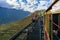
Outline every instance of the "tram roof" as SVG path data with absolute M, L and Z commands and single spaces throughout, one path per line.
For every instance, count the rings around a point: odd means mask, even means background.
M 54 0 L 54 2 L 50 5 L 46 11 L 47 12 L 53 9 L 51 8 L 60 0 Z

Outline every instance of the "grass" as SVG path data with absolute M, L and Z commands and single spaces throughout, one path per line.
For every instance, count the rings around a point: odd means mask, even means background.
M 0 24 L 0 40 L 9 40 L 10 36 L 11 37 L 16 33 L 24 28 L 26 27 L 24 26 L 26 26 L 32 22 L 31 19 L 33 17 L 29 16 L 25 18 L 17 21 L 6 24 Z M 39 11 L 38 11 L 35 12 L 38 14 L 39 17 L 40 13 Z M 21 37 L 25 36 L 23 35 L 19 36 Z
M 31 16 L 29 16 L 21 20 L 18 20 L 18 21 L 6 24 L 0 24 L 0 40 L 9 40 L 10 36 L 11 37 L 16 33 L 21 30 L 26 26 L 31 23 Z

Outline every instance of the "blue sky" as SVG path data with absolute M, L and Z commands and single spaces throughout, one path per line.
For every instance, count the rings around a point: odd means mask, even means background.
M 25 11 L 33 12 L 37 10 L 46 9 L 47 9 L 52 1 L 50 0 L 0 0 L 0 7 L 12 8 L 17 9 L 23 9 Z

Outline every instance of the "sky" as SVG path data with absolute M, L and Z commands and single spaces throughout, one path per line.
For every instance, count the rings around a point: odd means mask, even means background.
M 7 8 L 18 9 L 16 10 L 21 9 L 24 11 L 26 11 L 33 12 L 37 10 L 46 9 L 51 5 L 52 1 L 53 0 L 0 0 L 0 7 L 6 7 Z M 53 10 L 54 10 L 54 9 L 53 8 Z

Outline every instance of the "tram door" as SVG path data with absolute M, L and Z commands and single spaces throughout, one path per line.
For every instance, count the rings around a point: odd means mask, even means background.
M 58 14 L 53 14 L 52 17 L 53 19 L 52 20 L 54 24 L 53 25 L 53 30 L 57 30 L 59 28 L 55 25 L 58 25 Z
M 58 13 L 54 14 L 53 14 L 51 18 L 52 19 L 51 22 L 52 25 L 51 26 L 52 32 L 51 30 L 52 34 L 52 40 L 59 40 L 60 38 L 60 30 L 58 26 L 59 26 L 59 20 L 60 22 L 59 17 L 60 14 L 56 14 Z

